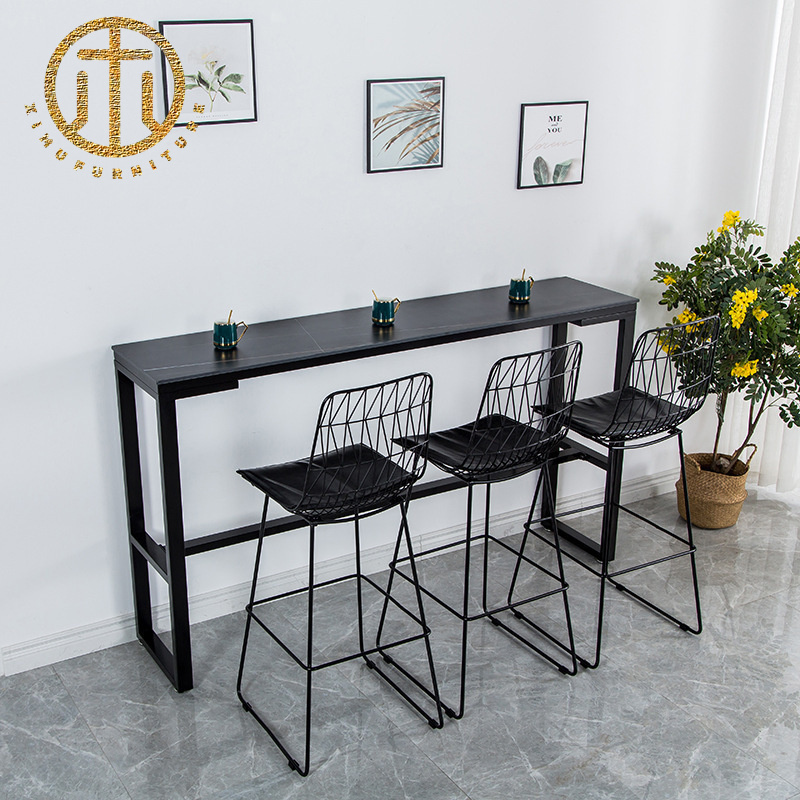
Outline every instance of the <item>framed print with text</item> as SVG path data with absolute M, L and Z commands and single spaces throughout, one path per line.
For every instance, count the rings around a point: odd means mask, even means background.
M 586 132 L 587 128 L 588 101 L 525 104 L 521 105 L 517 182 L 518 189 L 583 183 Z
M 444 77 L 431 78 L 367 80 L 367 173 L 443 167 L 443 133 Z
M 189 21 L 159 21 L 159 30 L 175 49 L 183 66 L 186 91 L 183 109 L 176 125 L 185 125 L 192 121 L 201 124 L 229 123 L 257 121 L 257 111 L 253 23 L 252 19 L 235 20 Z M 172 101 L 172 81 L 167 82 L 167 67 L 162 55 L 162 70 L 165 107 L 169 108 Z

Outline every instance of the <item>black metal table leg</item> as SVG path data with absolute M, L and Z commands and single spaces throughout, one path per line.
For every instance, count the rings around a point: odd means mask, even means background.
M 153 651 L 153 631 L 148 562 L 142 551 L 145 547 L 145 525 L 138 429 L 136 411 L 135 386 L 129 378 L 117 369 L 116 373 L 124 484 L 130 548 L 135 617 L 137 637 Z
M 158 424 L 162 482 L 163 505 L 166 541 L 167 580 L 169 589 L 172 643 L 172 656 L 174 667 L 173 682 L 177 691 L 182 692 L 191 689 L 193 685 L 188 599 L 180 475 L 177 420 L 175 398 L 161 395 L 158 400 Z
M 147 532 L 144 508 L 143 487 L 135 388 L 133 381 L 118 368 L 116 372 L 121 442 L 137 637 L 180 693 L 193 687 L 184 539 L 175 399 L 162 395 L 158 401 L 158 417 L 166 546 L 158 545 Z M 171 624 L 171 650 L 155 632 L 153 624 L 152 601 L 149 570 L 150 566 L 165 580 L 169 589 Z
M 618 331 L 615 366 L 614 389 L 616 390 L 622 388 L 628 369 L 633 350 L 634 336 L 635 312 L 620 317 L 618 324 Z
M 548 472 L 549 481 L 552 488 L 551 495 L 545 492 L 542 501 L 542 518 L 546 520 L 551 519 L 554 515 L 555 508 L 551 506 L 551 496 L 553 504 L 556 502 L 559 465 L 557 459 L 550 459 L 545 467 Z M 562 323 L 551 326 L 551 347 L 563 346 L 567 343 L 568 329 L 568 323 Z
M 623 454 L 622 450 L 609 450 L 606 464 L 602 466 L 606 471 L 601 539 L 599 544 L 562 521 L 558 522 L 559 530 L 564 538 L 577 545 L 600 560 L 613 561 L 615 556 L 622 476 Z M 620 389 L 624 383 L 633 349 L 635 313 L 622 315 L 618 320 L 617 342 L 614 373 L 614 390 Z M 553 346 L 566 344 L 567 338 L 567 323 L 552 326 L 551 342 Z M 556 498 L 559 463 L 559 459 L 552 459 L 548 468 L 554 503 Z M 543 517 L 547 518 L 552 514 L 546 496 L 543 500 Z
M 622 479 L 623 453 L 622 449 L 608 449 L 608 469 L 605 490 L 601 545 L 602 557 L 608 562 L 615 560 L 618 519 Z M 617 341 L 614 382 L 614 390 L 621 389 L 625 380 L 633 350 L 634 334 L 634 315 L 623 316 L 619 321 Z

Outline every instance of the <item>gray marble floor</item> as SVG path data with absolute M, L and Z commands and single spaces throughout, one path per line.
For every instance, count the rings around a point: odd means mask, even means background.
M 410 798 L 496 800 L 563 798 L 773 800 L 800 798 L 800 506 L 754 490 L 736 527 L 722 531 L 696 531 L 705 628 L 701 636 L 686 634 L 615 591 L 609 594 L 602 667 L 567 678 L 484 621 L 471 625 L 466 714 L 461 721 L 448 720 L 441 731 L 429 727 L 358 661 L 316 673 L 311 775 L 304 780 L 289 770 L 282 755 L 236 700 L 235 681 L 243 619 L 241 613 L 193 626 L 196 689 L 178 696 L 139 645 L 132 643 L 0 680 L 0 798 L 253 800 L 257 798 Z M 285 669 L 285 659 L 273 651 L 257 656 L 274 669 L 258 686 L 273 693 L 280 725 L 289 726 L 301 711 L 300 676 Z M 446 700 L 456 692 L 453 621 L 431 608 L 435 652 Z M 596 586 L 587 574 L 568 564 L 572 610 L 580 646 L 587 648 Z M 686 602 L 685 558 L 650 571 L 642 584 L 678 607 Z M 319 615 L 329 612 L 333 622 L 350 621 L 349 599 L 337 588 L 325 593 Z M 666 496 L 636 504 L 668 526 L 678 525 L 673 497 Z M 648 538 L 637 523 L 626 519 L 621 528 L 623 553 L 636 553 Z M 290 636 L 299 636 L 292 623 L 302 620 L 291 600 L 273 612 Z M 326 623 L 318 624 L 320 651 L 333 653 L 340 637 Z M 445 556 L 424 565 L 435 581 L 453 581 Z M 541 604 L 540 614 L 558 628 L 558 606 Z M 419 661 L 421 653 L 409 650 L 408 661 Z

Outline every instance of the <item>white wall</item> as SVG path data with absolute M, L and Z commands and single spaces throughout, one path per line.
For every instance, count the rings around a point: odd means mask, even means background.
M 45 112 L 42 75 L 59 39 L 78 25 L 111 12 L 102 1 L 4 3 L 3 54 L 15 77 L 5 82 L 3 127 L 3 309 L 8 325 L 2 377 L 2 558 L 0 562 L 0 651 L 10 672 L 41 645 L 41 659 L 75 652 L 74 632 L 113 629 L 132 609 L 111 350 L 111 344 L 206 329 L 229 309 L 249 322 L 367 304 L 371 289 L 408 298 L 504 283 L 523 267 L 538 278 L 567 274 L 642 297 L 638 328 L 665 318 L 649 276 L 654 260 L 683 260 L 729 207 L 753 214 L 776 0 L 674 0 L 670 3 L 516 0 L 377 3 L 373 0 L 240 2 L 225 7 L 225 16 L 255 19 L 259 122 L 201 127 L 172 162 L 135 180 L 92 179 L 41 146 L 24 106 L 34 102 L 58 146 L 63 146 Z M 233 393 L 184 401 L 179 406 L 187 520 L 189 535 L 254 520 L 260 498 L 235 475 L 234 468 L 305 453 L 319 399 L 332 389 L 425 367 L 435 373 L 438 424 L 469 417 L 488 365 L 498 355 L 530 347 L 532 338 L 502 338 L 251 382 Z M 364 169 L 364 83 L 367 78 L 446 76 L 444 169 L 368 176 Z M 520 103 L 589 100 L 585 184 L 524 192 L 514 189 Z M 192 595 L 212 593 L 246 581 L 251 545 L 194 558 L 189 565 Z M 203 0 L 128 0 L 113 11 L 155 25 L 159 19 L 217 19 L 220 5 Z M 582 391 L 607 386 L 614 331 L 589 331 Z M 448 527 L 463 513 L 460 498 L 443 498 L 413 511 L 417 533 Z M 298 550 L 291 538 L 270 566 L 275 572 L 295 562 Z M 664 463 L 630 459 L 631 476 L 663 471 Z M 525 505 L 519 491 L 500 493 L 498 511 Z M 572 492 L 598 483 L 583 475 L 565 483 Z M 157 478 L 148 471 L 149 503 L 158 509 Z M 147 453 L 153 454 L 152 426 L 145 417 Z M 340 536 L 327 551 L 334 556 L 346 546 Z M 50 646 L 61 637 L 72 641 L 72 650 Z M 378 541 L 392 535 L 378 525 Z

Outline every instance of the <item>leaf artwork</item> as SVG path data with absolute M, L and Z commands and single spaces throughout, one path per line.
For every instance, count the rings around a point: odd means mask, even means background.
M 570 159 L 556 165 L 553 172 L 553 184 L 559 184 L 564 182 L 574 159 Z
M 533 172 L 535 181 L 539 185 L 545 185 L 549 183 L 549 168 L 545 160 L 541 156 L 537 156 L 533 165 Z
M 218 61 L 209 59 L 204 63 L 206 74 L 201 68 L 195 73 L 185 75 L 185 87 L 187 91 L 194 89 L 201 89 L 208 94 L 210 102 L 210 110 L 213 110 L 213 104 L 219 94 L 228 102 L 231 102 L 230 93 L 235 92 L 246 94 L 245 90 L 240 85 L 243 79 L 243 74 L 233 73 L 223 76 L 226 65 L 217 67 Z
M 381 149 L 386 151 L 401 140 L 408 138 L 397 158 L 397 163 L 412 155 L 418 163 L 429 164 L 435 163 L 440 158 L 441 110 L 441 83 L 424 84 L 414 98 L 401 105 L 395 105 L 392 110 L 372 119 L 372 140 L 376 140 L 382 135 L 389 132 L 393 134 Z

